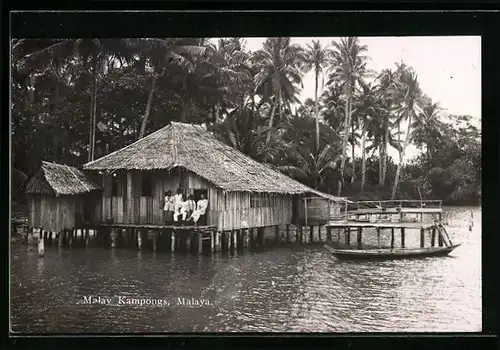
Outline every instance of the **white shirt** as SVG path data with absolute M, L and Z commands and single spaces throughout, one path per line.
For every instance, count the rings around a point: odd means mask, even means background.
M 164 211 L 173 211 L 173 208 L 172 197 L 168 196 L 165 196 L 164 202 Z
M 189 208 L 189 202 L 187 201 L 185 201 L 181 203 L 181 207 L 180 211 L 183 212 L 188 212 Z
M 174 197 L 174 206 L 176 210 L 181 208 L 182 202 L 182 194 L 176 194 Z
M 198 201 L 197 205 L 197 209 L 200 213 L 200 215 L 204 215 L 208 206 L 208 200 L 206 199 L 202 199 Z

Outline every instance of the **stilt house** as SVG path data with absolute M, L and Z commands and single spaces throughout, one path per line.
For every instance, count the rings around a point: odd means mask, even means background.
M 43 161 L 40 167 L 26 183 L 25 192 L 27 196 L 29 211 L 28 223 L 29 227 L 37 227 L 49 232 L 60 232 L 66 229 L 73 229 L 85 221 L 91 222 L 101 220 L 96 215 L 100 211 L 95 209 L 101 204 L 101 186 L 90 180 L 88 176 L 81 171 L 73 167 Z
M 264 227 L 294 223 L 305 215 L 298 212 L 305 209 L 299 204 L 304 197 L 316 196 L 335 206 L 342 206 L 346 199 L 328 195 L 314 190 L 267 166 L 258 162 L 220 141 L 202 126 L 174 122 L 169 125 L 117 151 L 84 165 L 83 170 L 101 174 L 101 178 L 103 190 L 100 204 L 96 207 L 100 212 L 101 221 L 111 220 L 115 223 L 136 224 L 162 224 L 162 202 L 165 192 L 170 190 L 174 193 L 180 187 L 185 194 L 193 194 L 196 200 L 203 193 L 208 200 L 207 225 L 215 225 L 219 231 L 245 228 Z

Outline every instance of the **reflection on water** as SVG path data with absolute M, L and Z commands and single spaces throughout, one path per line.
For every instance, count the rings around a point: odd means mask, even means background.
M 452 239 L 462 245 L 447 258 L 369 262 L 338 261 L 318 245 L 293 245 L 261 251 L 209 256 L 181 255 L 117 249 L 89 248 L 60 249 L 48 245 L 43 259 L 38 259 L 36 251 L 28 252 L 16 245 L 12 254 L 11 303 L 13 330 L 23 332 L 114 332 L 251 331 L 345 332 L 356 331 L 481 331 L 481 325 L 481 209 L 474 208 L 474 227 L 470 232 L 468 226 L 471 208 L 447 208 L 446 214 Z M 164 299 L 172 303 L 168 306 L 148 305 L 125 305 L 118 302 L 120 298 Z M 112 305 L 84 304 L 85 297 L 90 296 L 113 299 Z M 178 297 L 187 300 L 207 300 L 211 304 L 201 306 L 177 305 Z

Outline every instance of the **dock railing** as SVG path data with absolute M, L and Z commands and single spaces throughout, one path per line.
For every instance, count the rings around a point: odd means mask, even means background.
M 352 203 L 351 208 L 355 210 L 363 209 L 376 208 L 413 208 L 442 208 L 442 200 L 383 200 L 381 201 L 359 201 Z

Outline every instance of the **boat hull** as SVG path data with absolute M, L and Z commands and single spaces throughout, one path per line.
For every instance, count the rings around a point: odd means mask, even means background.
M 429 257 L 434 257 L 445 256 L 451 253 L 455 249 L 460 246 L 460 244 L 444 247 L 436 247 L 412 249 L 394 248 L 396 249 L 380 249 L 360 250 L 340 249 L 336 249 L 326 244 L 325 248 L 331 252 L 337 259 L 362 260 L 367 260 L 371 259 L 384 260 L 405 259 Z

